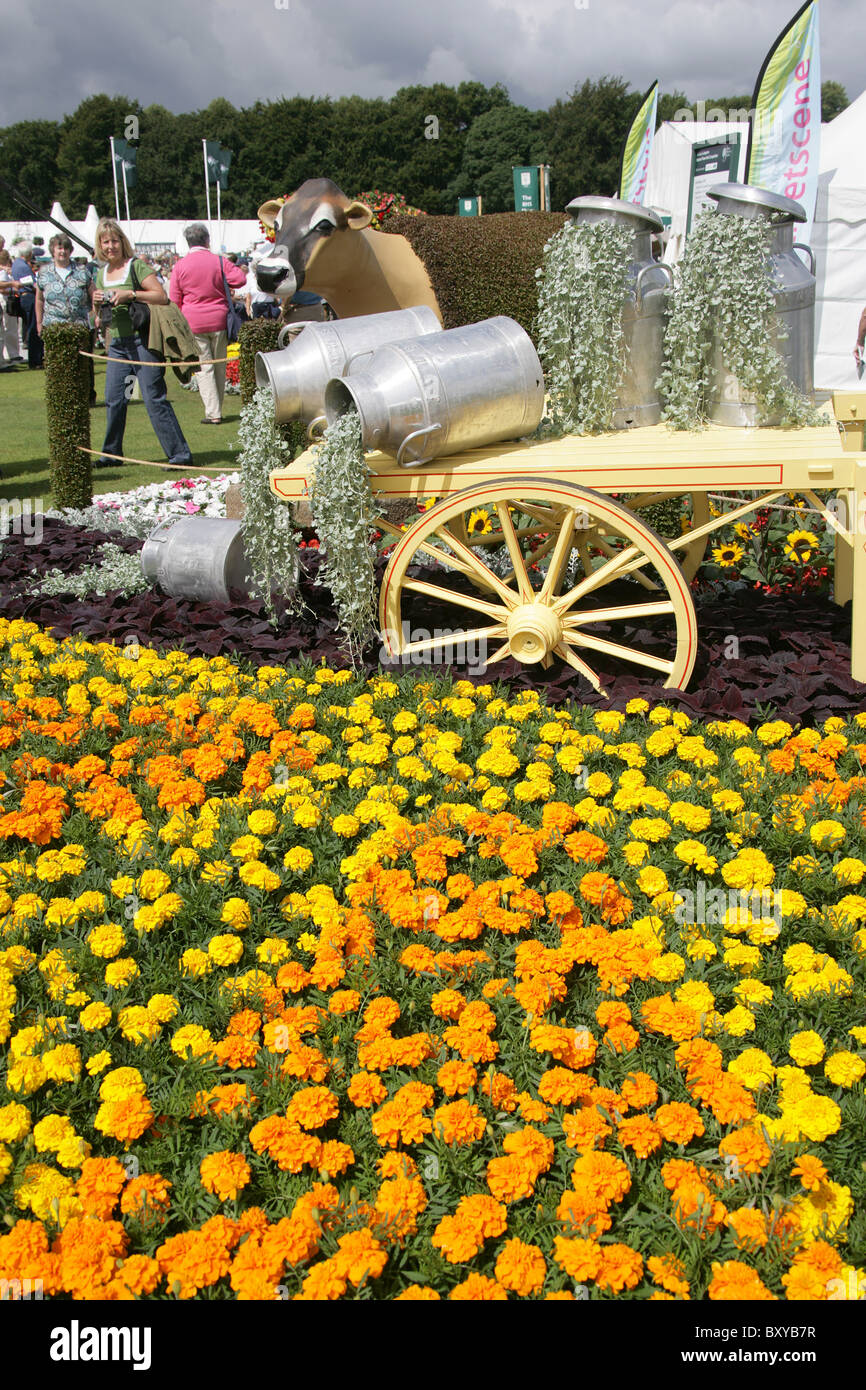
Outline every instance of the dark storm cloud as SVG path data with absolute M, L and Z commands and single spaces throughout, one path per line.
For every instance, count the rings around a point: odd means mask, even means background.
M 798 7 L 792 0 L 678 0 L 653 6 L 633 0 L 437 0 L 289 0 L 289 9 L 277 8 L 276 0 L 159 0 L 119 5 L 113 0 L 33 0 L 10 8 L 10 0 L 0 0 L 16 33 L 16 61 L 6 61 L 0 95 L 0 126 L 16 120 L 62 116 L 93 92 L 128 95 L 145 105 L 157 102 L 175 111 L 195 111 L 221 95 L 239 106 L 287 94 L 389 96 L 402 85 L 469 80 L 505 83 L 515 101 L 545 107 L 588 77 L 621 76 L 637 89 L 659 76 L 664 90 L 683 89 L 692 99 L 750 92 L 767 48 Z M 861 0 L 821 0 L 823 76 L 843 82 L 853 100 L 863 84 L 862 54 L 866 48 L 866 7 Z

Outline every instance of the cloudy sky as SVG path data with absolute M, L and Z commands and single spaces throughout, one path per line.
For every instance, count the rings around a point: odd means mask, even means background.
M 798 8 L 798 0 L 640 0 L 223 0 L 143 0 L 136 4 L 101 0 L 0 0 L 7 35 L 14 30 L 14 47 L 7 46 L 0 95 L 0 127 L 22 119 L 59 118 L 92 93 L 124 94 L 146 105 L 156 102 L 176 112 L 196 110 L 221 95 L 239 106 L 283 95 L 392 95 L 400 86 L 466 80 L 505 83 L 515 101 L 544 108 L 588 77 L 621 76 L 641 90 L 658 76 L 664 90 L 682 89 L 691 99 L 750 92 L 768 47 Z M 865 0 L 821 0 L 822 77 L 841 81 L 852 100 L 863 89 L 866 46 Z

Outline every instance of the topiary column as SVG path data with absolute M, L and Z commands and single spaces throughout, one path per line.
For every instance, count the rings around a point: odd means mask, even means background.
M 82 508 L 92 504 L 92 480 L 90 455 L 81 450 L 90 447 L 90 426 L 89 407 L 90 379 L 86 360 L 79 353 L 90 348 L 90 333 L 84 326 L 73 324 L 46 325 L 43 332 L 45 347 L 45 389 L 50 477 L 55 504 L 58 508 Z
M 257 353 L 277 350 L 277 340 L 279 332 L 283 325 L 278 319 L 256 319 L 242 325 L 239 334 L 239 381 L 242 406 L 250 404 L 256 391 L 255 368 L 255 358 Z M 306 447 L 306 428 L 302 422 L 292 422 L 277 426 L 280 435 L 291 448 L 293 458 Z

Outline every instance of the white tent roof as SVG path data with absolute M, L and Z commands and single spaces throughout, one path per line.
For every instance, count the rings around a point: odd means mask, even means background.
M 678 121 L 662 123 L 655 135 L 650 161 L 644 204 L 671 217 L 671 226 L 664 257 L 665 262 L 672 263 L 680 259 L 685 241 L 692 162 L 692 149 L 695 144 L 715 142 L 723 137 L 728 139 L 740 134 L 739 162 L 735 177 L 743 180 L 748 132 L 747 123 Z
M 244 252 L 262 240 L 262 230 L 257 218 L 205 222 L 211 233 L 211 249 L 219 254 L 226 253 Z M 122 221 L 121 225 L 134 245 L 160 244 L 175 247 L 184 228 L 195 218 L 178 219 L 149 219 Z M 16 238 L 32 239 L 33 235 L 42 235 L 47 245 L 49 239 L 58 229 L 50 222 L 28 221 L 0 221 L 0 235 L 5 236 L 7 249 Z M 91 245 L 98 217 L 92 206 L 84 221 L 67 218 L 56 202 L 50 213 Z M 82 248 L 76 247 L 76 253 L 84 254 Z
M 816 257 L 817 292 L 815 384 L 817 389 L 864 389 L 865 382 L 858 380 L 853 353 L 859 320 L 866 301 L 866 125 L 866 91 L 831 123 L 822 126 L 819 186 L 811 240 Z

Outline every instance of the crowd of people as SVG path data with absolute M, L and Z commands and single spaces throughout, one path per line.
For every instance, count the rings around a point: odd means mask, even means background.
M 49 239 L 47 250 L 39 239 L 19 240 L 7 250 L 0 235 L 0 371 L 44 369 L 43 328 L 60 323 L 80 324 L 89 331 L 92 350 L 107 354 L 105 386 L 106 428 L 101 455 L 93 466 L 113 466 L 122 458 L 130 379 L 136 380 L 151 423 L 170 464 L 187 467 L 193 462 L 190 449 L 167 395 L 165 377 L 166 343 L 182 345 L 176 356 L 201 362 L 197 377 L 206 425 L 222 424 L 226 350 L 244 319 L 280 316 L 279 300 L 259 289 L 254 271 L 259 257 L 217 256 L 210 251 L 208 228 L 193 222 L 183 233 L 189 250 L 185 256 L 168 255 L 154 261 L 138 255 L 116 220 L 102 217 L 96 229 L 93 259 L 61 231 Z M 93 361 L 90 357 L 90 404 L 96 405 Z

